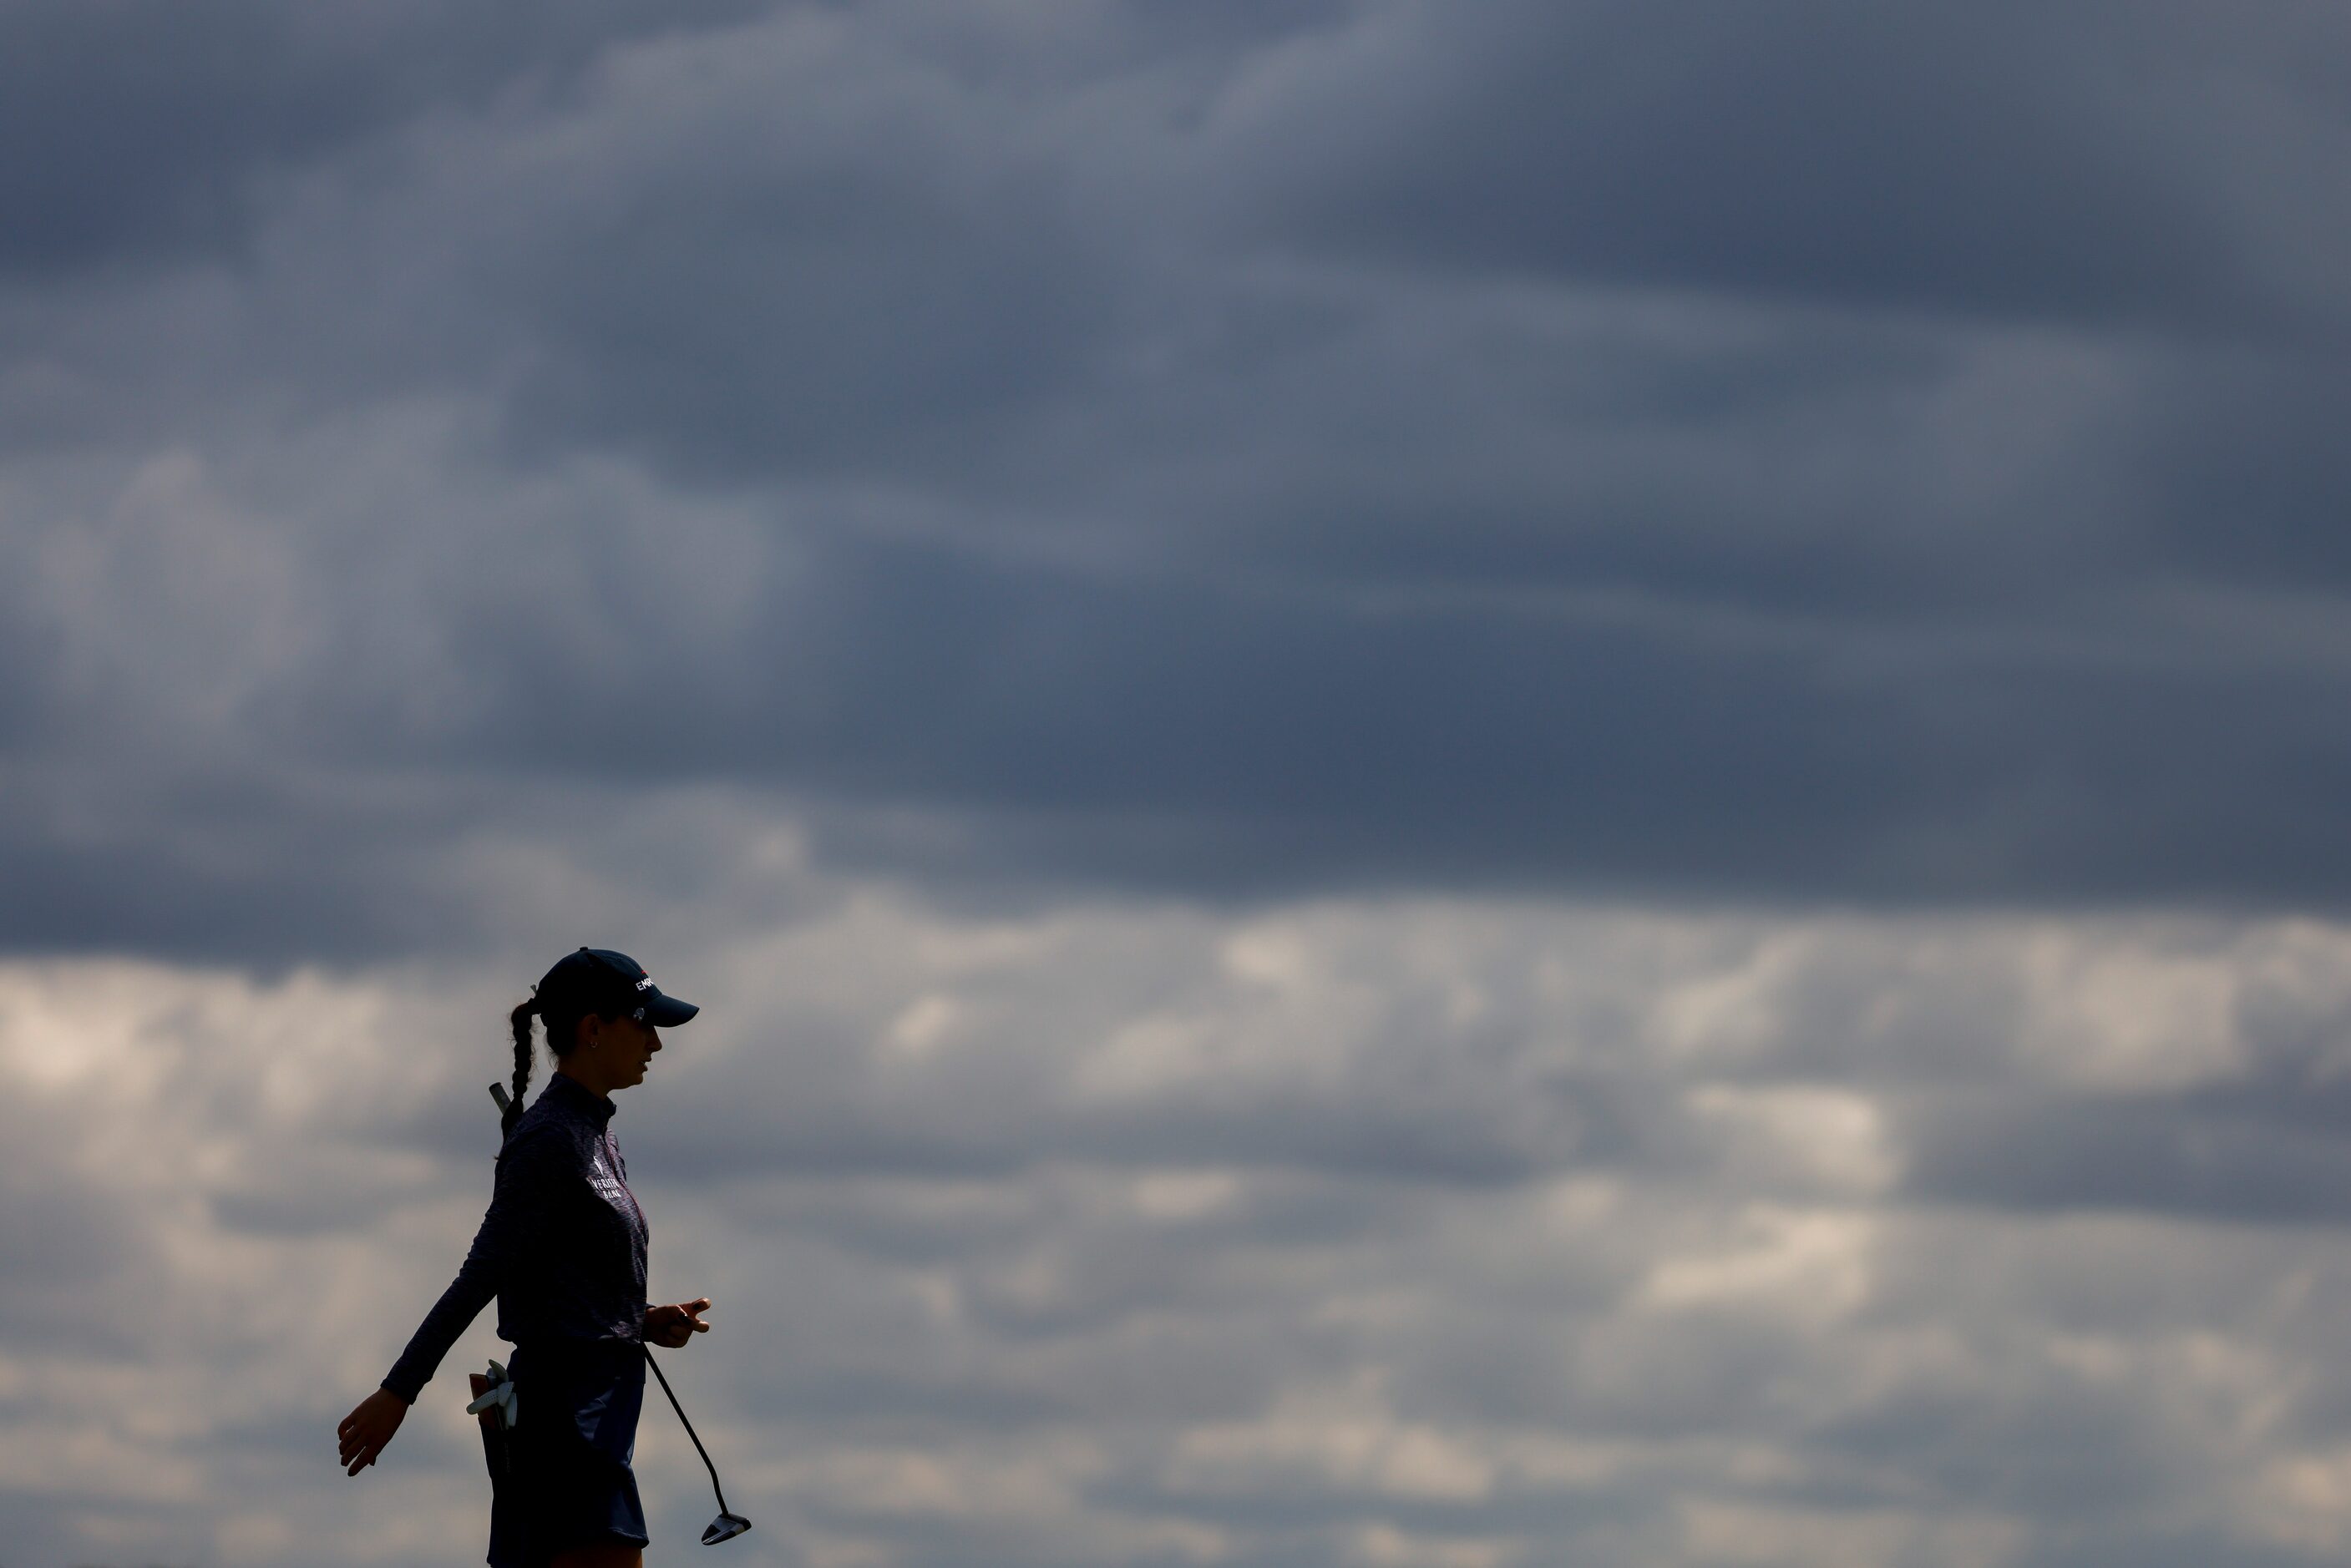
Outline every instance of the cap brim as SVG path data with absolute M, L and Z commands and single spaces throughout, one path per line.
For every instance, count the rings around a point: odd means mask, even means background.
M 672 998 L 655 990 L 643 993 L 642 1004 L 644 1023 L 654 1027 L 672 1027 L 684 1023 L 694 1018 L 699 1012 L 698 1006 Z

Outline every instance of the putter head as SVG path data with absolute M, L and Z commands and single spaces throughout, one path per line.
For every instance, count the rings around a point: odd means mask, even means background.
M 721 1512 L 704 1532 L 701 1539 L 704 1545 L 716 1544 L 737 1537 L 752 1528 L 751 1521 L 731 1512 Z

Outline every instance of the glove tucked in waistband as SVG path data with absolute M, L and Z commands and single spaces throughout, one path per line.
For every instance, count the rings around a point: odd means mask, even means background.
M 511 1430 L 517 1423 L 517 1401 L 515 1386 L 503 1366 L 495 1359 L 488 1362 L 489 1389 L 467 1405 L 467 1413 L 477 1415 L 496 1407 L 501 1426 Z

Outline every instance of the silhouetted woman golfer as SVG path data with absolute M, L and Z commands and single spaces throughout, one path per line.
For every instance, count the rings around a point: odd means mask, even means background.
M 510 1016 L 516 1066 L 492 1200 L 462 1268 L 376 1391 L 340 1424 L 340 1459 L 352 1476 L 375 1460 L 451 1345 L 495 1294 L 499 1336 L 517 1345 L 508 1362 L 516 1421 L 507 1436 L 508 1472 L 495 1492 L 487 1562 L 496 1568 L 640 1568 L 647 1531 L 631 1464 L 645 1375 L 643 1342 L 678 1348 L 710 1325 L 698 1320 L 710 1300 L 648 1308 L 645 1297 L 648 1230 L 610 1129 L 613 1092 L 643 1082 L 662 1027 L 685 1023 L 699 1009 L 662 994 L 635 961 L 615 951 L 582 948 L 558 961 Z M 558 1066 L 546 1088 L 525 1111 L 534 1014 L 544 1022 Z

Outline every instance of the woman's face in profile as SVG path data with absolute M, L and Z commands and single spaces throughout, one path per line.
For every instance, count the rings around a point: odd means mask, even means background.
M 626 1015 L 608 1020 L 591 1018 L 584 1022 L 582 1045 L 591 1044 L 600 1067 L 608 1077 L 608 1088 L 615 1089 L 643 1083 L 652 1056 L 663 1048 L 657 1030 Z

